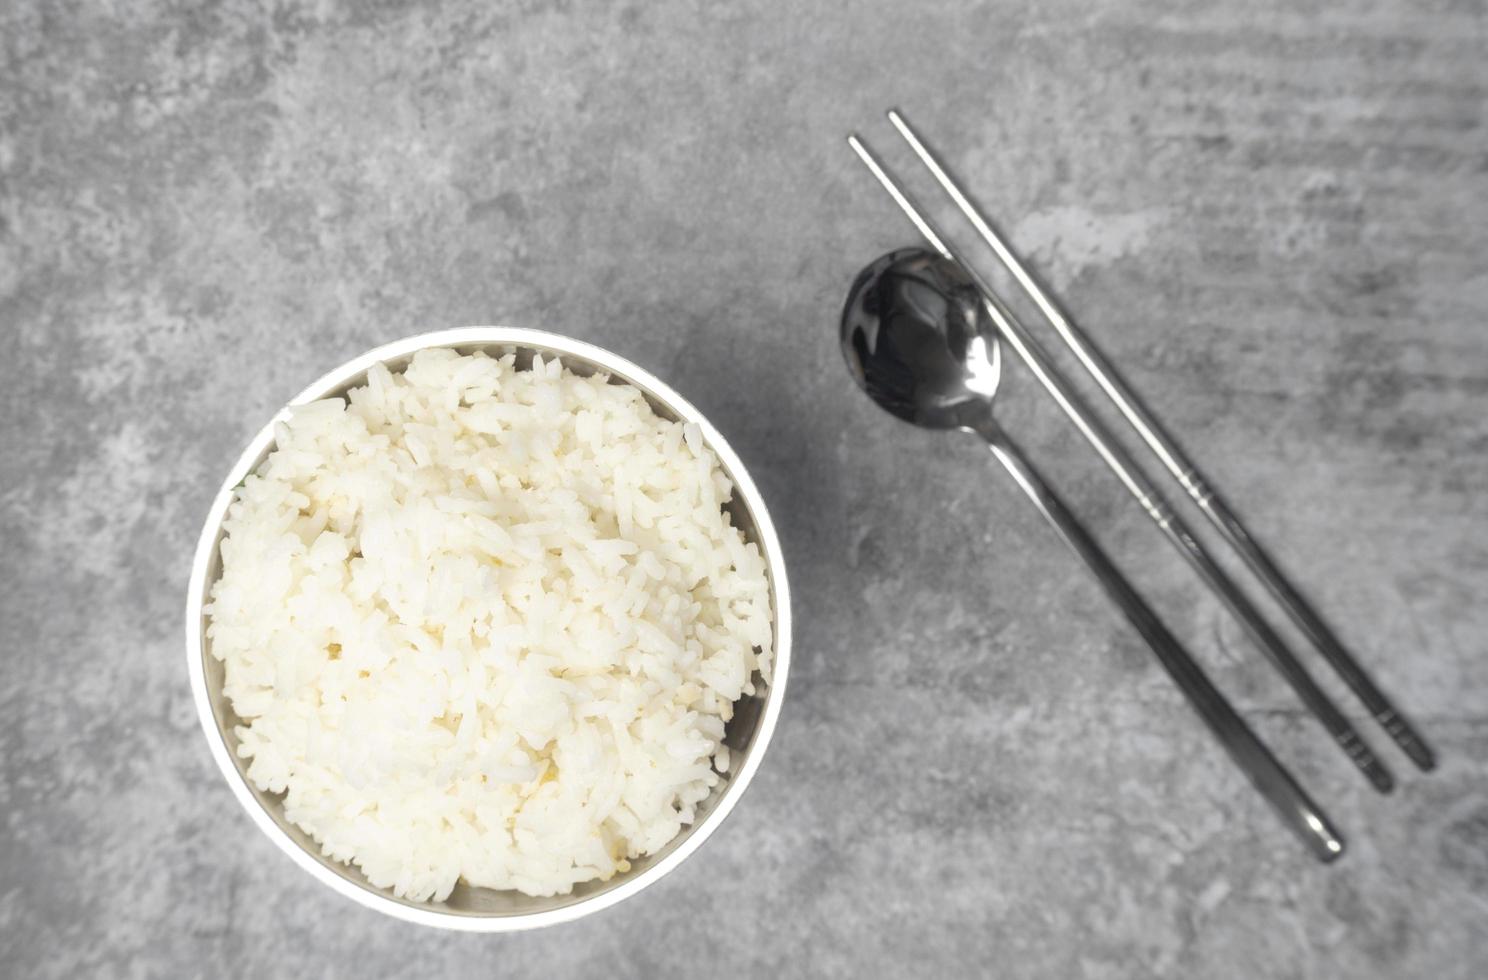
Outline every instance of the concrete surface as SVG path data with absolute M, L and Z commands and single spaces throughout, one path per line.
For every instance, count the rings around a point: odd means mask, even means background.
M 0 7 L 0 441 L 0 773 L 0 972 L 13 976 L 520 976 L 1481 977 L 1488 959 L 1488 265 L 1488 14 L 1482 1 L 1228 3 L 627 3 L 15 3 Z M 211 765 L 188 696 L 180 637 L 185 574 L 208 497 L 250 433 L 309 378 L 374 344 L 428 328 L 490 321 L 541 326 L 598 342 L 653 368 L 707 410 L 753 468 L 785 535 L 798 603 L 797 667 L 779 735 L 761 776 L 725 828 L 679 871 L 637 900 L 570 927 L 500 939 L 425 932 L 358 909 L 301 874 L 251 826 Z M 841 370 L 833 335 L 844 288 L 861 263 L 914 237 L 840 143 L 855 126 L 908 167 L 879 112 L 906 108 L 1316 596 L 1350 644 L 1435 741 L 1441 770 L 1422 777 L 1368 728 L 1403 783 L 1391 799 L 1374 795 L 1017 369 L 1007 383 L 1007 422 L 1349 836 L 1350 853 L 1335 867 L 1315 865 L 1230 767 L 1171 685 L 974 443 L 916 432 L 869 408 Z

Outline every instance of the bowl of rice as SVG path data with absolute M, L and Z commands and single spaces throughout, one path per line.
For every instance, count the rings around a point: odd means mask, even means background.
M 791 607 L 781 549 L 761 495 L 724 439 L 694 407 L 649 372 L 596 346 L 545 332 L 505 327 L 471 327 L 411 337 L 370 351 L 321 377 L 281 410 L 246 447 L 213 502 L 198 545 L 188 590 L 186 633 L 190 680 L 209 748 L 233 793 L 259 828 L 303 869 L 344 896 L 405 921 L 468 931 L 508 931 L 573 920 L 634 895 L 692 854 L 730 812 L 761 763 L 782 705 L 789 660 Z

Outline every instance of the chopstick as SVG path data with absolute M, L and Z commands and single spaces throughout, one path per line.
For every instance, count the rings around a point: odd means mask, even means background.
M 1433 751 L 1400 711 L 1379 688 L 1253 536 L 1183 450 L 1089 339 L 1061 310 L 951 178 L 898 110 L 888 111 L 889 120 L 971 224 L 1146 445 L 1204 513 L 1216 529 L 1298 627 L 1406 755 L 1424 772 L 1436 766 Z
M 1395 784 L 1392 775 L 1252 602 L 1206 550 L 1147 475 L 1075 391 L 1044 350 L 989 286 L 969 268 L 995 312 L 1000 333 L 1191 568 L 1238 622 L 1354 764 L 1379 792 L 1388 793 Z M 890 193 L 934 248 L 949 255 L 943 236 L 935 232 L 896 186 Z
M 1016 453 L 1010 453 L 993 442 L 993 449 L 1068 544 L 1085 561 L 1109 595 L 1143 637 L 1192 706 L 1244 774 L 1318 859 L 1330 862 L 1343 852 L 1343 841 L 1321 810 L 1259 739 L 1188 654 L 1053 493 Z M 1109 462 L 1116 464 L 1118 476 L 1132 479 L 1098 431 L 1093 419 L 1085 418 L 1014 317 L 975 270 L 963 262 L 856 134 L 847 138 L 851 148 L 925 238 L 940 254 L 957 263 L 980 291 L 1000 336 L 1008 340 Z

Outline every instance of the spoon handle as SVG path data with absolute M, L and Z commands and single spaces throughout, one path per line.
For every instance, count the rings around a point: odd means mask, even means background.
M 1084 527 L 995 423 L 989 420 L 974 429 L 1072 551 L 1083 560 L 1107 593 L 1145 640 L 1203 720 L 1260 793 L 1268 800 L 1291 830 L 1298 835 L 1318 859 L 1329 862 L 1342 854 L 1344 841 L 1312 800 L 1263 744 L 1087 532 Z

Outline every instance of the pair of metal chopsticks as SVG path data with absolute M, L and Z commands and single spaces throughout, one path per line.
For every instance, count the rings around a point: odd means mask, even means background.
M 1406 754 L 1424 771 L 1435 767 L 1429 747 L 1347 651 L 1170 436 L 1094 345 L 1078 330 L 956 184 L 899 112 L 888 112 L 890 122 L 1121 413 L 1306 636 Z M 1393 788 L 1392 775 L 1252 603 L 1209 554 L 1134 461 L 1072 389 L 1038 343 L 985 280 L 945 243 L 945 238 L 855 134 L 848 143 L 930 243 L 964 268 L 984 293 L 1000 333 L 1198 575 L 1238 621 L 1352 761 L 1380 792 Z

